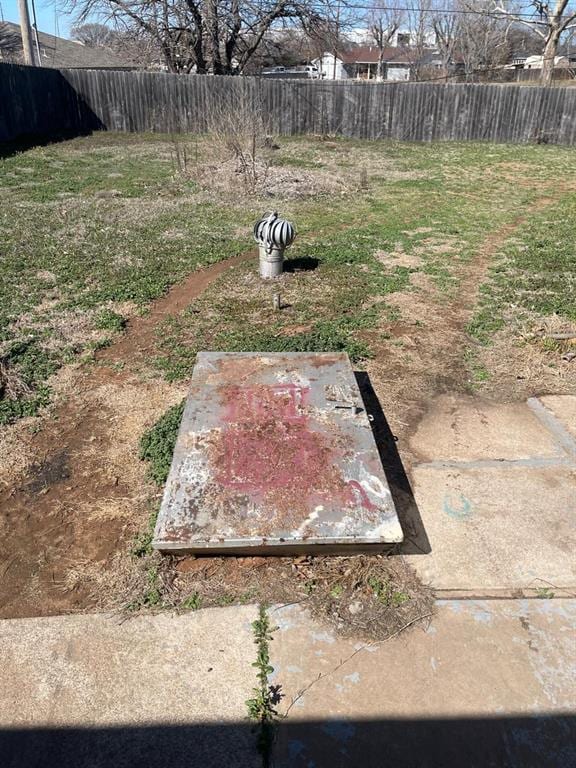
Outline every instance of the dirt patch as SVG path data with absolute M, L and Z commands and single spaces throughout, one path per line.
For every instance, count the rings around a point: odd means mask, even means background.
M 153 424 L 168 407 L 180 401 L 185 394 L 185 385 L 170 385 L 153 374 L 142 375 L 143 365 L 153 347 L 155 326 L 164 313 L 174 313 L 184 308 L 227 268 L 241 261 L 241 257 L 195 273 L 154 305 L 147 317 L 133 319 L 121 341 L 98 354 L 93 366 L 66 366 L 53 381 L 57 402 L 46 417 L 25 420 L 4 432 L 0 472 L 3 485 L 0 489 L 0 559 L 2 563 L 0 593 L 0 616 L 13 617 L 57 614 L 89 609 L 98 604 L 90 581 L 70 578 L 88 566 L 100 572 L 110 568 L 118 551 L 126 551 L 129 541 L 144 527 L 150 511 L 149 504 L 158 491 L 145 480 L 146 468 L 138 458 L 138 441 L 144 430 Z
M 388 268 L 399 267 L 403 267 L 411 269 L 420 267 L 421 262 L 421 258 L 419 254 L 415 253 L 407 253 L 404 249 L 402 243 L 397 243 L 395 248 L 391 251 L 377 250 L 374 254 L 375 259 Z
M 522 400 L 533 396 L 552 393 L 557 394 L 574 394 L 576 387 L 576 339 L 554 339 L 550 335 L 567 330 L 567 322 L 556 316 L 545 318 L 527 315 L 520 320 L 509 317 L 505 318 L 504 329 L 496 333 L 490 345 L 477 349 L 478 359 L 490 374 L 490 378 L 482 387 L 482 395 L 496 399 L 501 398 L 504 391 L 508 398 Z
M 472 384 L 465 360 L 465 352 L 468 342 L 465 329 L 472 316 L 477 302 L 479 287 L 485 279 L 490 262 L 502 243 L 510 238 L 529 216 L 551 204 L 554 200 L 542 197 L 522 215 L 490 234 L 485 240 L 473 261 L 454 263 L 452 273 L 456 280 L 454 288 L 446 292 L 439 291 L 431 277 L 421 272 L 416 272 L 410 276 L 411 290 L 387 296 L 387 302 L 400 310 L 400 320 L 384 323 L 370 334 L 371 344 L 377 351 L 366 367 L 380 401 L 398 441 L 399 450 L 407 466 L 411 466 L 411 457 L 407 447 L 408 439 L 425 412 L 434 396 L 449 392 L 470 392 Z M 494 388 L 494 396 L 506 399 L 510 396 L 505 383 Z
M 253 196 L 263 198 L 280 198 L 284 200 L 301 199 L 319 195 L 338 194 L 345 194 L 348 190 L 347 184 L 340 176 L 302 168 L 288 168 L 269 164 L 257 160 L 252 171 L 258 180 Z M 244 194 L 252 194 L 252 190 L 246 183 L 235 159 L 230 159 L 216 164 L 212 163 L 202 164 L 194 171 L 194 176 L 204 190 L 229 195 L 237 195 L 240 191 Z
M 185 309 L 223 271 L 245 259 L 247 255 L 196 273 L 152 305 L 146 317 L 132 317 L 125 333 L 114 345 L 98 353 L 92 366 L 65 367 L 56 380 L 57 404 L 44 419 L 28 420 L 7 432 L 16 455 L 1 457 L 0 474 L 6 484 L 0 490 L 0 543 L 0 616 L 7 617 L 46 615 L 124 606 L 137 596 L 147 595 L 145 607 L 216 605 L 260 599 L 275 602 L 305 600 L 343 633 L 352 627 L 371 638 L 392 631 L 392 613 L 409 623 L 405 608 L 423 610 L 428 599 L 404 571 L 399 559 L 321 558 L 305 559 L 215 558 L 175 561 L 152 554 L 138 561 L 127 554 L 130 542 L 145 526 L 151 511 L 157 506 L 158 490 L 145 481 L 145 468 L 138 458 L 138 441 L 144 430 L 185 394 L 186 386 L 166 384 L 147 365 L 156 350 L 156 329 L 160 321 Z M 366 368 L 407 462 L 406 439 L 434 396 L 442 392 L 468 390 L 469 384 L 463 353 L 467 342 L 465 330 L 492 255 L 525 219 L 521 217 L 487 237 L 475 260 L 454 265 L 458 290 L 443 294 L 423 272 L 411 274 L 411 290 L 388 297 L 388 302 L 402 309 L 401 319 L 384 321 L 369 333 L 377 354 Z M 541 199 L 537 208 L 550 203 Z

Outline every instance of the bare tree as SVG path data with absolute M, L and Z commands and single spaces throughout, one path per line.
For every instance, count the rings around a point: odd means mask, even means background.
M 70 35 L 71 39 L 80 42 L 88 47 L 108 47 L 113 43 L 114 37 L 114 31 L 105 25 L 96 23 L 88 23 L 78 26 L 72 27 Z
M 400 28 L 404 18 L 404 12 L 393 7 L 385 7 L 376 1 L 374 9 L 370 13 L 368 19 L 368 27 L 370 35 L 378 49 L 379 54 L 378 59 L 376 77 L 380 81 L 383 77 L 383 65 L 386 47 L 388 47 L 395 34 Z
M 298 22 L 319 15 L 317 0 L 67 0 L 69 8 L 77 14 L 79 24 L 97 18 L 118 27 L 130 25 L 152 40 L 160 51 L 166 67 L 171 72 L 188 72 L 195 68 L 196 73 L 230 74 L 243 72 L 273 27 L 283 21 Z
M 552 83 L 554 67 L 562 34 L 576 28 L 576 8 L 570 0 L 556 0 L 550 5 L 544 0 L 532 0 L 527 4 L 520 6 L 510 6 L 507 0 L 492 0 L 492 6 L 490 10 L 497 18 L 505 19 L 510 22 L 527 26 L 536 32 L 543 41 L 543 53 L 541 75 L 541 83 L 549 87 Z
M 441 58 L 444 75 L 447 78 L 454 60 L 458 44 L 458 20 L 456 14 L 448 12 L 440 11 L 432 15 L 432 27 L 434 34 L 436 46 Z
M 494 79 L 494 73 L 507 63 L 510 51 L 510 44 L 507 34 L 507 27 L 498 16 L 490 12 L 494 0 L 476 0 L 473 6 L 466 0 L 456 0 L 457 6 L 463 13 L 459 14 L 456 33 L 457 39 L 457 48 L 464 65 L 464 69 L 467 79 Z
M 407 22 L 410 38 L 410 45 L 407 50 L 411 62 L 412 76 L 417 80 L 422 80 L 427 66 L 426 59 L 426 55 L 432 48 L 434 32 L 432 24 L 433 16 L 433 0 L 421 0 L 407 13 Z

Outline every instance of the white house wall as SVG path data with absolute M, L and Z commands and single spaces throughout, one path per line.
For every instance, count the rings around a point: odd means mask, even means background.
M 340 59 L 336 58 L 336 66 L 334 67 L 334 54 L 325 53 L 321 58 L 316 59 L 311 63 L 317 66 L 323 79 L 330 80 L 337 79 L 335 80 L 348 79 L 348 76 L 344 67 L 343 63 Z

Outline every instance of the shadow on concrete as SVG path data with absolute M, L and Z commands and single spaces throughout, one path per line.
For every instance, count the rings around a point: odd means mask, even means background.
M 275 747 L 277 759 L 273 764 L 277 768 L 397 768 L 565 768 L 569 765 L 576 765 L 576 716 L 547 716 L 519 717 L 372 720 L 368 721 L 339 720 L 303 723 L 284 721 L 280 726 Z
M 431 548 L 413 492 L 398 451 L 395 438 L 390 428 L 367 373 L 355 371 L 355 375 L 367 412 L 372 418 L 371 422 L 372 430 L 404 534 L 405 540 L 396 551 L 401 554 L 429 554 Z
M 281 768 L 466 768 L 566 768 L 576 764 L 576 718 L 568 715 L 548 716 L 368 720 L 279 721 L 269 761 L 264 761 L 257 748 L 258 731 L 248 723 L 177 725 L 154 725 L 131 727 L 78 728 L 74 727 L 17 729 L 0 731 L 0 755 L 3 768 L 261 768 L 264 764 Z

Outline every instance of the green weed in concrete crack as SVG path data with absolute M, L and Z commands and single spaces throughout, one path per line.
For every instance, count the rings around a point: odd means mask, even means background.
M 271 763 L 271 754 L 276 722 L 278 715 L 274 705 L 274 692 L 268 681 L 268 677 L 274 670 L 270 663 L 270 650 L 269 646 L 276 628 L 271 626 L 265 605 L 259 605 L 259 617 L 252 623 L 257 649 L 257 659 L 252 665 L 258 670 L 257 675 L 258 684 L 253 690 L 253 697 L 246 701 L 249 717 L 258 723 L 258 749 L 261 754 L 264 768 L 268 768 Z
M 151 429 L 145 432 L 141 438 L 139 454 L 140 459 L 150 462 L 148 473 L 148 478 L 161 487 L 165 483 L 168 476 L 178 432 L 184 409 L 184 400 L 181 403 L 171 407 L 164 413 Z

